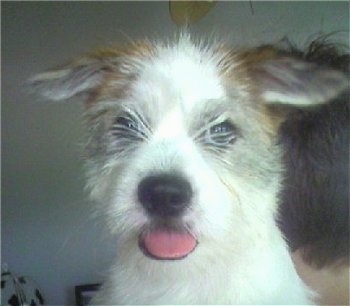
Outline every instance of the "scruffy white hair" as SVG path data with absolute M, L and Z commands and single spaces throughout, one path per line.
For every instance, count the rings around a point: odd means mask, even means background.
M 119 234 L 120 240 L 117 258 L 102 289 L 93 303 L 113 304 L 310 304 L 310 293 L 296 274 L 283 238 L 276 225 L 277 197 L 281 180 L 281 150 L 276 143 L 277 129 L 292 107 L 308 108 L 327 101 L 347 87 L 347 80 L 343 73 L 299 60 L 270 47 L 247 50 L 235 50 L 221 43 L 214 44 L 194 43 L 190 36 L 182 34 L 172 43 L 152 42 L 148 40 L 123 47 L 105 49 L 89 54 L 62 68 L 37 75 L 31 79 L 31 84 L 47 98 L 60 100 L 83 94 L 86 102 L 86 117 L 89 140 L 87 145 L 88 185 L 91 195 L 105 211 L 110 229 Z M 172 215 L 163 207 L 146 207 L 140 195 L 140 185 L 147 177 L 164 176 L 185 181 L 191 191 L 184 208 Z M 158 260 L 147 255 L 139 246 L 144 233 L 151 234 L 155 227 L 188 232 L 198 242 L 188 255 L 176 260 Z

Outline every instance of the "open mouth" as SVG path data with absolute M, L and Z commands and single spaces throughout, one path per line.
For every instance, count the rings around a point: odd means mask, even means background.
M 194 251 L 198 244 L 197 239 L 189 231 L 182 229 L 172 229 L 165 227 L 160 227 L 153 229 L 147 229 L 141 232 L 139 236 L 139 246 L 142 252 L 147 256 L 153 259 L 160 260 L 179 260 L 184 258 Z

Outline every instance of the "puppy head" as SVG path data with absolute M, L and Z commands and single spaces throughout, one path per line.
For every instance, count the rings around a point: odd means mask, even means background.
M 136 43 L 124 48 L 106 49 L 88 55 L 62 68 L 37 75 L 31 79 L 31 84 L 45 96 L 56 101 L 82 95 L 86 105 L 86 120 L 89 135 L 87 169 L 88 187 L 92 195 L 107 212 L 110 228 L 120 234 L 122 243 L 128 244 L 130 250 L 140 245 L 140 258 L 145 255 L 160 259 L 182 259 L 191 253 L 215 257 L 222 251 L 232 256 L 247 251 L 252 239 L 259 244 L 272 228 L 281 169 L 280 152 L 274 141 L 279 125 L 288 113 L 286 109 L 311 106 L 326 102 L 347 87 L 347 78 L 340 72 L 295 59 L 272 48 L 261 48 L 246 51 L 234 51 L 222 44 L 195 43 L 186 35 L 182 35 L 173 43 L 146 42 Z

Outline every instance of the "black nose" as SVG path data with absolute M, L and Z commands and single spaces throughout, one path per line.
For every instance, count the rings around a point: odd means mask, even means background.
M 165 174 L 152 176 L 147 177 L 141 181 L 138 187 L 138 198 L 140 202 L 149 214 L 161 216 L 177 216 L 181 214 L 188 205 L 192 196 L 192 190 L 191 186 L 187 180 L 180 176 Z

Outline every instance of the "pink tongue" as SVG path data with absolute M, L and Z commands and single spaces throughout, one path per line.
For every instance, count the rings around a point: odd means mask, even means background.
M 187 232 L 180 232 L 165 230 L 155 230 L 147 233 L 143 238 L 143 243 L 146 250 L 149 254 L 157 258 L 162 259 L 179 259 L 187 255 L 194 250 L 197 244 L 196 239 L 192 235 Z

